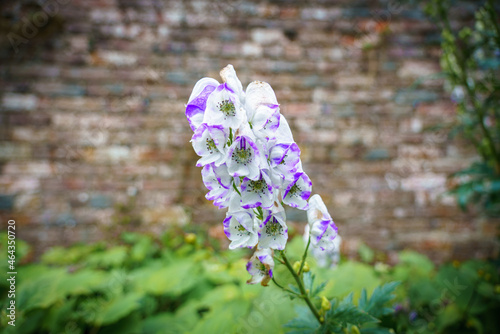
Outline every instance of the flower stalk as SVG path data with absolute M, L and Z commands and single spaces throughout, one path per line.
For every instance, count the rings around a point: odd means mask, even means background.
M 301 293 L 302 298 L 304 299 L 311 311 L 314 315 L 320 324 L 323 324 L 324 320 L 320 315 L 317 309 L 314 304 L 313 304 L 309 295 L 304 286 L 303 282 L 301 278 L 298 274 L 293 268 L 288 259 L 284 251 L 281 251 L 281 256 L 285 265 L 290 272 L 294 278 Z M 303 253 L 306 254 L 306 252 Z

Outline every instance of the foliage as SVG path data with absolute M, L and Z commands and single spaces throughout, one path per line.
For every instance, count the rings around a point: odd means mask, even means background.
M 293 292 L 289 298 L 275 286 L 265 287 L 244 284 L 248 274 L 241 270 L 250 254 L 245 251 L 214 252 L 202 247 L 200 237 L 188 243 L 182 235 L 157 238 L 133 233 L 124 233 L 118 243 L 79 245 L 68 248 L 55 247 L 43 255 L 40 263 L 18 265 L 16 300 L 17 312 L 16 327 L 7 326 L 4 312 L 0 321 L 5 333 L 282 333 L 392 333 L 484 333 L 499 333 L 500 291 L 499 264 L 482 261 L 471 261 L 444 265 L 438 268 L 426 257 L 414 252 L 404 251 L 399 254 L 400 263 L 393 267 L 371 266 L 357 262 L 344 260 L 334 269 L 318 268 L 312 259 L 308 262 L 312 270 L 302 274 L 305 290 L 325 321 L 321 325 L 311 311 L 296 294 L 300 292 L 284 265 L 276 266 L 275 278 Z M 287 257 L 298 259 L 304 244 L 300 237 L 290 240 Z M 2 310 L 6 309 L 7 284 L 2 282 L 0 288 L 2 296 Z M 28 253 L 26 245 L 18 240 L 20 246 L 19 261 Z M 5 235 L 1 237 L 0 250 L 5 251 Z
M 8 326 L 4 310 L 1 325 L 6 333 L 227 333 L 257 331 L 283 333 L 282 322 L 291 319 L 295 302 L 285 302 L 279 290 L 245 285 L 246 273 L 240 269 L 245 266 L 244 251 L 217 253 L 205 250 L 196 242 L 189 244 L 182 238 L 165 238 L 163 242 L 149 236 L 132 233 L 125 233 L 118 244 L 77 245 L 70 248 L 55 247 L 43 255 L 40 264 L 19 265 L 16 286 L 16 327 Z M 0 288 L 2 297 L 2 310 L 6 309 L 7 284 L 3 282 Z
M 391 270 L 389 275 L 393 278 L 402 278 L 403 283 L 398 294 L 398 303 L 394 318 L 390 319 L 390 325 L 399 333 L 479 333 L 483 334 L 500 332 L 500 322 L 498 318 L 500 311 L 500 290 L 499 263 L 472 260 L 462 263 L 455 261 L 451 264 L 445 264 L 437 269 L 428 266 L 429 260 L 423 256 L 413 253 L 405 254 L 416 255 L 413 260 L 420 258 L 419 262 L 414 262 L 403 261 Z M 414 270 L 419 267 L 427 267 L 423 270 Z
M 436 21 L 442 29 L 442 49 L 441 66 L 447 78 L 447 84 L 452 90 L 452 98 L 457 104 L 458 115 L 456 125 L 452 133 L 463 135 L 474 145 L 481 159 L 475 162 L 469 167 L 455 174 L 457 184 L 452 192 L 457 198 L 459 204 L 464 210 L 469 203 L 480 204 L 486 214 L 494 216 L 500 215 L 500 123 L 499 118 L 500 102 L 500 29 L 497 12 L 493 1 L 489 0 L 475 12 L 475 23 L 473 27 L 464 27 L 456 30 L 450 20 L 451 10 L 456 4 L 450 0 L 431 0 L 426 7 L 427 11 Z

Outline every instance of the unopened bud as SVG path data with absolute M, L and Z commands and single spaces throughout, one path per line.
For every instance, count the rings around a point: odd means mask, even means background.
M 196 240 L 196 235 L 193 233 L 187 233 L 184 237 L 184 241 L 189 244 L 194 244 Z
M 307 262 L 305 262 L 305 263 L 302 270 L 304 272 L 309 272 L 310 270 L 310 268 Z
M 330 310 L 331 306 L 331 304 L 325 296 L 322 296 L 321 299 L 321 309 L 326 311 Z
M 293 270 L 296 272 L 298 272 L 300 268 L 301 264 L 301 262 L 297 261 L 293 264 Z
M 353 325 L 350 330 L 350 333 L 353 334 L 360 334 L 360 331 L 358 327 L 354 325 Z

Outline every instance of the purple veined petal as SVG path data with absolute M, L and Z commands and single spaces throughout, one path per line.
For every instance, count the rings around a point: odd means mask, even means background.
M 203 120 L 207 102 L 209 96 L 216 88 L 219 84 L 215 79 L 209 78 L 202 78 L 196 83 L 186 106 L 186 111 L 185 113 L 190 125 L 191 129 L 195 131 L 197 127 L 201 124 Z
M 297 166 L 300 161 L 300 149 L 296 143 L 283 143 L 275 145 L 271 148 L 270 153 L 270 165 L 273 170 L 277 173 L 284 178 L 289 178 L 288 176 L 295 173 Z
M 263 208 L 271 208 L 274 204 L 273 188 L 271 184 L 269 184 L 270 180 L 264 173 L 260 173 L 261 177 L 257 180 L 252 180 L 248 178 L 244 178 L 241 185 L 241 203 L 242 207 L 246 209 L 255 208 L 260 206 Z
M 314 248 L 318 248 L 322 250 L 326 250 L 329 251 L 331 250 L 336 246 L 334 241 L 338 234 L 335 228 L 333 221 L 319 221 L 312 225 L 310 229 L 311 243 Z
M 227 207 L 232 194 L 231 181 L 232 178 L 227 174 L 227 169 L 225 165 L 217 167 L 212 163 L 204 166 L 201 173 L 203 181 L 205 185 L 209 191 L 205 197 L 209 200 L 214 201 L 214 205 L 220 208 Z
M 327 210 L 327 209 L 323 201 L 319 195 L 315 194 L 309 199 L 309 208 L 307 212 L 311 240 L 313 247 L 315 247 L 324 250 L 331 250 L 336 246 L 334 241 L 338 234 L 338 229 Z
M 241 82 L 238 78 L 235 70 L 234 69 L 233 65 L 229 64 L 227 66 L 220 71 L 220 75 L 223 80 L 227 85 L 227 87 L 237 94 L 240 99 L 244 100 L 245 96 Z
M 282 211 L 273 212 L 267 217 L 263 224 L 259 237 L 259 248 L 270 248 L 280 250 L 284 250 L 288 237 L 288 229 L 286 223 L 286 218 L 285 213 L 282 209 Z
M 248 85 L 246 91 L 246 95 L 245 106 L 247 110 L 255 111 L 259 105 L 279 105 L 275 94 L 272 88 L 268 83 L 260 81 L 254 81 Z
M 227 139 L 224 128 L 220 126 L 210 126 L 203 122 L 195 131 L 191 140 L 194 150 L 201 157 L 198 161 L 196 166 L 200 167 L 215 162 L 219 165 L 226 161 L 226 152 L 225 143 Z
M 330 220 L 332 219 L 322 199 L 319 194 L 314 194 L 309 200 L 309 207 L 307 211 L 308 222 L 310 226 L 317 221 L 326 220 Z
M 283 202 L 293 207 L 303 210 L 307 210 L 308 206 L 307 200 L 310 196 L 312 187 L 312 183 L 308 176 L 303 172 L 299 172 L 294 175 L 294 179 L 290 182 L 285 181 L 286 187 L 285 191 L 283 195 Z
M 203 121 L 210 125 L 220 125 L 227 129 L 231 128 L 233 129 L 237 129 L 247 120 L 245 111 L 242 109 L 242 105 L 239 97 L 225 82 L 217 87 L 215 91 L 209 96 Z
M 275 133 L 277 143 L 294 143 L 293 136 L 288 123 L 285 118 L 281 113 L 280 115 L 279 126 Z
M 271 108 L 274 110 L 270 117 L 268 117 L 268 118 L 263 128 L 263 129 L 272 132 L 270 133 L 275 133 L 279 128 L 281 116 L 279 106 L 276 105 Z
M 244 176 L 256 181 L 259 177 L 260 152 L 254 141 L 249 136 L 238 136 L 228 150 L 227 154 L 226 163 L 228 167 L 228 171 L 231 176 L 236 177 Z
M 255 284 L 259 283 L 264 286 L 266 286 L 272 277 L 274 268 L 273 251 L 272 249 L 258 249 L 250 259 L 246 266 L 247 270 L 252 276 L 247 282 L 249 284 Z
M 238 211 L 240 212 L 227 213 L 226 218 L 223 223 L 224 227 L 224 231 L 226 235 L 231 241 L 229 248 L 232 249 L 240 247 L 252 247 L 256 245 L 258 241 L 257 235 L 253 228 L 253 217 L 251 213 L 247 211 Z
M 252 124 L 254 131 L 257 131 L 265 128 L 273 132 L 277 130 L 279 126 L 280 113 L 279 105 L 260 105 L 256 108 L 252 119 L 248 119 Z

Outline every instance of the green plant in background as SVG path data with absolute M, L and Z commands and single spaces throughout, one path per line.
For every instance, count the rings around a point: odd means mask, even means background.
M 326 321 L 321 326 L 300 296 L 293 277 L 287 276 L 288 270 L 284 265 L 277 266 L 276 274 L 282 284 L 292 291 L 288 297 L 278 288 L 242 284 L 247 274 L 240 269 L 249 253 L 245 250 L 218 252 L 208 250 L 200 236 L 171 231 L 159 238 L 133 233 L 124 233 L 120 240 L 107 244 L 76 245 L 69 248 L 56 247 L 43 254 L 40 263 L 18 265 L 16 300 L 18 307 L 16 327 L 6 325 L 7 282 L 0 282 L 2 313 L 0 325 L 2 332 L 24 334 L 75 333 L 205 333 L 380 333 L 474 333 L 491 334 L 500 332 L 500 281 L 498 264 L 481 261 L 454 262 L 437 268 L 427 257 L 414 252 L 405 251 L 399 254 L 400 263 L 393 267 L 342 260 L 336 268 L 319 268 L 312 257 L 308 262 L 309 271 L 300 273 L 307 294 Z M 293 238 L 287 248 L 287 258 L 300 259 L 305 245 L 301 238 Z M 18 259 L 27 254 L 26 244 L 18 241 L 20 251 Z M 0 251 L 6 252 L 6 234 L 1 234 Z
M 486 1 L 475 13 L 475 23 L 473 27 L 455 28 L 450 21 L 450 14 L 456 2 L 449 0 L 431 0 L 426 7 L 427 13 L 434 18 L 442 30 L 442 47 L 441 66 L 447 78 L 447 84 L 452 90 L 452 98 L 457 104 L 457 121 L 453 133 L 465 136 L 475 147 L 480 157 L 479 161 L 474 162 L 471 166 L 453 175 L 458 183 L 451 192 L 456 196 L 459 204 L 464 210 L 469 203 L 479 204 L 487 215 L 500 216 L 500 54 L 500 29 L 495 5 L 493 0 Z
M 114 243 L 106 244 L 102 242 L 89 245 L 76 245 L 69 248 L 54 247 L 43 255 L 40 263 L 26 264 L 18 266 L 16 302 L 17 308 L 16 327 L 7 326 L 5 312 L 7 283 L 1 281 L 2 307 L 1 325 L 6 333 L 122 333 L 283 333 L 287 330 L 297 333 L 319 332 L 319 324 L 309 310 L 301 308 L 302 298 L 293 293 L 291 300 L 278 289 L 245 284 L 246 273 L 239 270 L 247 261 L 243 258 L 250 254 L 245 250 L 218 253 L 207 249 L 200 237 L 171 231 L 159 239 L 135 233 L 125 233 Z M 377 317 L 392 312 L 390 301 L 394 283 L 376 289 L 380 282 L 366 265 L 346 262 L 340 272 L 319 268 L 312 261 L 310 270 L 317 270 L 317 280 L 329 279 L 330 283 L 316 285 L 314 276 L 308 272 L 301 274 L 308 295 L 318 307 L 327 321 L 320 331 L 327 333 L 329 327 L 334 332 L 344 333 L 341 329 L 355 331 L 357 327 L 377 328 Z M 299 257 L 298 249 L 303 249 L 304 243 L 299 237 L 290 242 L 289 257 Z M 294 280 L 285 276 L 287 269 L 282 266 L 276 269 L 284 284 L 297 291 L 291 284 Z M 6 235 L 1 235 L 0 251 L 6 251 Z M 334 295 L 343 297 L 352 293 L 340 301 L 326 298 Z M 370 291 L 375 289 L 370 297 L 362 291 L 365 287 Z M 293 321 L 295 308 L 301 316 Z M 21 247 L 20 256 L 27 253 L 25 247 Z M 349 289 L 345 291 L 345 284 L 350 281 Z M 288 329 L 282 326 L 289 321 Z M 298 329 L 305 326 L 311 330 Z

